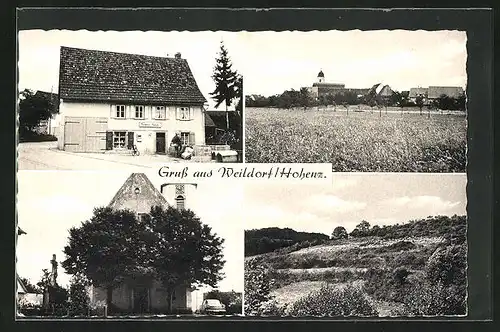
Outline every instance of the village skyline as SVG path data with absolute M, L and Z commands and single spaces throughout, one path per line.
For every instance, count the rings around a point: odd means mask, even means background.
M 446 215 L 466 215 L 466 176 L 462 174 L 390 174 L 376 173 L 352 174 L 333 175 L 333 185 L 323 185 L 303 184 L 298 187 L 292 185 L 256 184 L 250 183 L 245 186 L 244 193 L 245 204 L 242 212 L 245 216 L 245 230 L 273 227 L 284 228 L 291 228 L 296 231 L 317 232 L 330 235 L 335 227 L 342 226 L 350 232 L 363 220 L 377 226 L 400 224 L 416 219 L 424 219 L 429 216 Z
M 466 88 L 467 81 L 466 64 L 467 57 L 466 40 L 466 31 L 431 31 L 381 30 L 371 31 L 351 30 L 349 31 L 315 31 L 307 32 L 295 31 L 275 32 L 269 31 L 248 33 L 245 37 L 249 60 L 246 71 L 253 74 L 245 78 L 245 95 L 261 95 L 267 97 L 278 94 L 290 89 L 299 90 L 303 87 L 309 87 L 317 81 L 317 75 L 321 70 L 324 74 L 326 83 L 345 84 L 345 88 L 360 89 L 367 89 L 378 83 L 387 84 L 395 91 L 408 91 L 412 88 L 435 86 L 454 86 Z

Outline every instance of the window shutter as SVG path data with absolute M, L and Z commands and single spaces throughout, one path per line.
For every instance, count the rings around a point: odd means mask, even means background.
M 112 150 L 113 148 L 113 132 L 109 131 L 107 131 L 106 134 L 106 150 Z
M 128 148 L 131 149 L 134 144 L 134 132 L 128 132 Z
M 116 109 L 116 105 L 111 105 L 110 108 L 111 106 L 110 111 L 110 118 L 114 118 L 116 115 L 115 116 Z
M 177 107 L 175 110 L 176 114 L 176 120 L 180 120 L 180 108 Z
M 189 120 L 193 120 L 194 118 L 194 109 L 193 107 L 189 107 Z
M 167 106 L 165 106 L 165 119 L 169 119 L 170 117 L 171 108 Z
M 190 132 L 189 135 L 189 145 L 195 145 L 195 134 L 194 132 Z

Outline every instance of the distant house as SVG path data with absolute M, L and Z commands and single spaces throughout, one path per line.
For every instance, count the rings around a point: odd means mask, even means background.
M 205 119 L 203 106 L 206 100 L 199 88 L 187 61 L 178 53 L 173 57 L 161 57 L 65 47 L 61 47 L 60 60 L 59 88 L 61 123 L 58 139 L 59 149 L 76 152 L 88 152 L 125 151 L 135 145 L 144 154 L 165 154 L 172 139 L 177 132 L 184 145 L 201 146 L 205 144 Z
M 429 86 L 427 96 L 429 100 L 434 100 L 438 98 L 442 95 L 445 95 L 452 98 L 458 98 L 462 93 L 463 95 L 464 91 L 461 87 L 455 87 L 435 86 Z
M 142 220 L 143 216 L 149 213 L 152 206 L 156 206 L 169 207 L 169 203 L 164 195 L 171 195 L 176 202 L 176 207 L 180 209 L 186 208 L 186 196 L 187 190 L 183 184 L 179 184 L 170 190 L 162 187 L 163 194 L 152 184 L 145 174 L 141 173 L 133 173 L 127 179 L 112 199 L 108 206 L 114 209 L 129 209 L 136 212 L 138 219 Z M 167 301 L 167 292 L 159 281 L 141 284 L 138 280 L 135 280 L 133 285 L 129 283 L 124 283 L 121 287 L 113 289 L 112 300 L 113 305 L 123 312 L 136 312 L 140 313 L 165 312 L 168 306 Z M 174 290 L 172 306 L 173 310 L 188 310 L 192 309 L 192 305 L 191 294 L 193 290 L 187 286 L 181 286 Z M 91 286 L 89 292 L 92 303 L 102 302 L 106 302 L 106 290 L 98 287 Z
M 425 88 L 419 87 L 410 89 L 409 98 L 411 101 L 416 102 L 416 97 L 420 96 L 424 98 L 424 104 L 428 104 L 434 100 L 438 99 L 441 95 L 445 95 L 452 98 L 456 98 L 463 94 L 464 90 L 460 87 L 431 86 L 427 87 L 429 88 Z

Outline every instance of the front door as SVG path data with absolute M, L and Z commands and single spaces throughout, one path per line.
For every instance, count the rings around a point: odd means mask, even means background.
M 139 287 L 134 289 L 134 312 L 139 313 L 145 313 L 149 311 L 149 298 L 148 289 L 144 287 Z
M 157 132 L 156 135 L 156 153 L 161 154 L 165 154 L 166 150 L 166 142 L 165 133 L 163 132 Z

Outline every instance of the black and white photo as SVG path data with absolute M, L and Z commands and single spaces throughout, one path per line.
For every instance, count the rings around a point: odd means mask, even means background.
M 243 158 L 242 84 L 241 59 L 232 58 L 236 43 L 234 34 L 222 32 L 201 32 L 109 31 L 28 30 L 19 32 L 19 169 L 55 169 L 84 170 L 132 167 L 138 170 L 150 168 L 153 163 L 185 161 L 204 162 L 226 161 L 241 162 Z
M 242 191 L 238 186 L 215 185 L 220 191 L 218 195 L 213 195 L 214 185 L 178 182 L 170 183 L 156 174 L 113 172 L 20 171 L 19 176 L 18 220 L 17 261 L 17 319 L 44 318 L 52 319 L 133 317 L 138 318 L 204 317 L 208 315 L 229 316 L 242 315 L 243 267 L 243 224 L 236 222 L 240 217 L 239 207 L 223 204 L 229 197 L 236 203 L 241 203 Z
M 461 174 L 359 174 L 335 174 L 332 184 L 291 186 L 270 184 L 264 185 L 247 184 L 244 191 L 245 203 L 245 315 L 267 317 L 420 317 L 466 316 L 467 312 L 467 255 L 466 176 Z
M 365 31 L 358 30 L 344 31 L 324 31 L 248 32 L 246 46 L 252 61 L 246 64 L 246 72 L 250 73 L 245 82 L 245 160 L 249 163 L 286 163 L 317 162 L 332 163 L 334 172 L 466 172 L 466 87 L 467 81 L 466 66 L 467 56 L 465 31 L 423 31 L 387 30 Z

